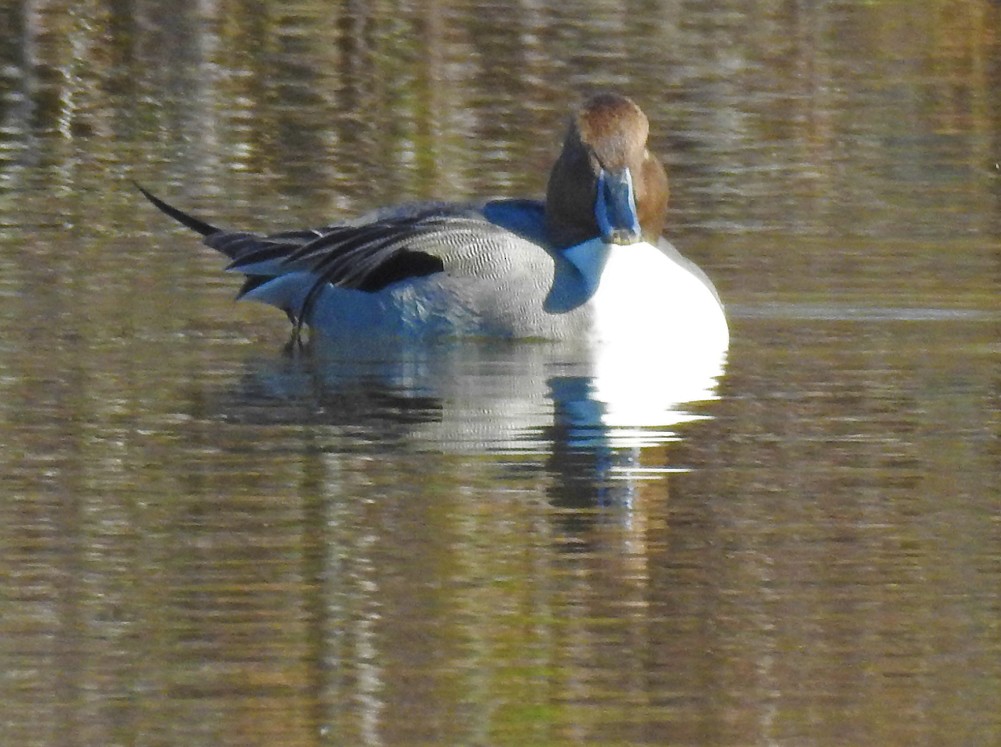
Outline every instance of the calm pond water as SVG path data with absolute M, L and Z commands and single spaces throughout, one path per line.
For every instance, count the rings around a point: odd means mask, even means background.
M 24 745 L 985 745 L 1001 743 L 1001 33 L 1001 7 L 991 0 L 630 2 L 173 2 L 0 2 L 0 743 Z M 294 359 L 281 354 L 288 327 L 280 312 L 231 301 L 238 284 L 214 255 L 140 199 L 132 179 L 225 226 L 276 229 L 321 223 L 402 199 L 541 194 L 569 110 L 585 93 L 610 87 L 635 97 L 648 113 L 673 182 L 669 237 L 714 278 L 731 314 L 732 341 L 725 372 L 652 369 L 639 386 L 621 387 L 621 361 L 545 344 L 459 343 L 404 350 L 325 350 Z

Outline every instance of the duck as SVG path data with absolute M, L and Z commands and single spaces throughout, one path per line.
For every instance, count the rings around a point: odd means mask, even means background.
M 549 175 L 544 199 L 502 198 L 476 202 L 417 202 L 382 208 L 322 227 L 265 234 L 221 229 L 171 205 L 137 184 L 143 195 L 162 212 L 201 235 L 205 244 L 229 258 L 228 270 L 245 276 L 237 299 L 260 301 L 284 311 L 293 327 L 289 344 L 301 345 L 304 326 L 330 339 L 467 337 L 587 341 L 597 343 L 631 340 L 650 346 L 696 345 L 725 350 L 730 339 L 726 316 L 718 292 L 706 274 L 664 238 L 669 192 L 666 168 L 648 146 L 649 119 L 632 99 L 617 93 L 599 93 L 588 98 L 570 116 L 562 146 Z

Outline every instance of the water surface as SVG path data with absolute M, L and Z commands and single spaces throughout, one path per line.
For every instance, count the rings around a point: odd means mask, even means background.
M 994 744 L 1001 740 L 1001 133 L 999 11 L 989 0 L 801 3 L 527 3 L 319 3 L 7 3 L 0 6 L 0 697 L 0 742 L 25 745 L 576 744 Z M 633 95 L 653 120 L 652 142 L 673 178 L 669 237 L 715 280 L 730 312 L 732 342 L 724 373 L 652 368 L 642 388 L 617 388 L 616 365 L 569 347 L 481 342 L 284 356 L 287 324 L 280 312 L 230 301 L 238 285 L 212 253 L 141 201 L 131 179 L 224 226 L 270 229 L 316 224 L 403 199 L 540 195 L 570 107 L 585 93 L 608 87 Z

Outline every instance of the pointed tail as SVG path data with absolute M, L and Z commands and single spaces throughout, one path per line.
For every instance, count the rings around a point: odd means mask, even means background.
M 180 210 L 159 199 L 139 184 L 134 182 L 137 189 L 155 206 L 164 213 L 186 226 L 204 236 L 208 236 L 219 232 L 220 229 Z

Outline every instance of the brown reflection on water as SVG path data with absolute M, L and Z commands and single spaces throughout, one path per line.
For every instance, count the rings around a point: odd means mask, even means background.
M 645 744 L 991 744 L 999 741 L 1001 381 L 997 298 L 1001 289 L 1001 130 L 999 5 L 983 0 L 846 3 L 519 3 L 376 3 L 62 2 L 0 4 L 0 742 L 7 744 Z M 720 400 L 697 408 L 715 419 L 685 425 L 677 442 L 632 450 L 584 449 L 540 409 L 524 421 L 498 407 L 487 412 L 524 442 L 493 449 L 433 436 L 450 424 L 485 422 L 486 401 L 358 380 L 347 391 L 271 396 L 245 382 L 282 365 L 283 318 L 230 300 L 236 286 L 211 255 L 140 203 L 131 177 L 223 224 L 272 228 L 311 223 L 406 198 L 540 194 L 568 108 L 584 92 L 609 86 L 632 93 L 651 115 L 655 148 L 668 160 L 674 185 L 670 235 L 716 279 L 733 317 L 733 346 Z M 522 389 L 501 367 L 469 374 L 469 390 Z
M 743 693 L 730 715 L 737 731 L 760 735 L 825 733 L 856 743 L 907 743 L 931 734 L 946 742 L 978 731 L 959 702 L 968 698 L 976 711 L 998 708 L 992 659 L 998 644 L 993 621 L 998 599 L 982 606 L 978 580 L 998 570 L 998 526 L 993 471 L 997 458 L 995 440 L 1001 421 L 996 407 L 998 363 L 993 355 L 969 354 L 985 330 L 979 324 L 879 325 L 827 322 L 785 327 L 788 337 L 768 324 L 773 340 L 757 350 L 736 346 L 732 354 L 759 362 L 743 370 L 733 369 L 724 386 L 752 397 L 742 406 L 724 396 L 718 420 L 708 425 L 726 453 L 714 453 L 714 462 L 725 465 L 704 479 L 715 487 L 708 516 L 721 547 L 710 573 L 721 592 L 714 614 L 727 693 Z M 742 424 L 739 439 L 724 435 L 736 422 L 727 410 Z M 767 703 L 775 704 L 774 722 L 761 722 Z

